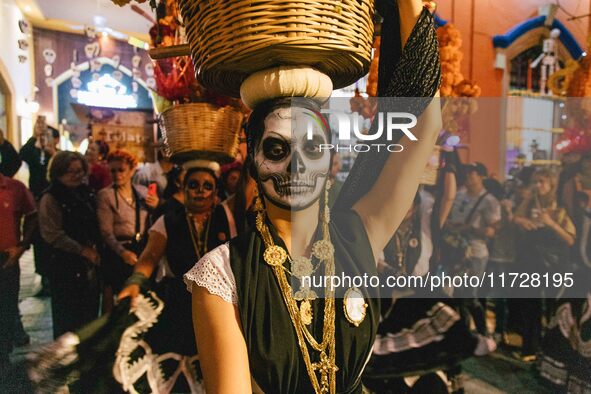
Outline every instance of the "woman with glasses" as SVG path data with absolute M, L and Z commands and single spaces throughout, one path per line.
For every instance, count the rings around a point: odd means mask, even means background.
M 119 300 L 131 296 L 133 304 L 140 293 L 140 287 L 147 287 L 148 282 L 163 256 L 167 260 L 171 272 L 155 287 L 159 297 L 164 298 L 165 307 L 156 324 L 146 335 L 145 341 L 154 354 L 174 353 L 180 364 L 189 365 L 184 370 L 184 379 L 179 379 L 176 383 L 170 382 L 170 388 L 175 392 L 189 392 L 200 379 L 200 370 L 196 364 L 196 348 L 191 317 L 191 298 L 182 279 L 183 274 L 190 269 L 199 258 L 220 244 L 211 233 L 214 227 L 212 214 L 214 209 L 220 168 L 218 163 L 198 160 L 185 164 L 186 173 L 181 187 L 184 194 L 184 209 L 170 210 L 158 219 L 149 231 L 149 238 L 145 249 L 134 268 L 134 272 L 119 296 Z M 121 381 L 129 381 L 134 379 L 122 372 Z M 176 377 L 173 371 L 167 371 L 163 375 Z M 159 368 L 170 368 L 170 365 L 158 365 Z M 127 371 L 124 365 L 119 371 Z M 123 343 L 126 339 L 124 334 Z
M 40 200 L 39 221 L 42 238 L 48 244 L 51 288 L 52 288 L 52 306 L 53 328 L 55 338 L 66 332 L 78 329 L 98 316 L 99 295 L 96 272 L 99 261 L 98 251 L 101 241 L 96 214 L 95 196 L 90 188 L 82 182 L 88 171 L 88 165 L 79 153 L 66 151 L 56 153 L 50 162 L 48 172 L 50 184 Z
M 111 311 L 113 295 L 120 291 L 125 281 L 131 274 L 145 243 L 144 236 L 150 211 L 158 206 L 159 201 L 157 195 L 149 195 L 146 187 L 132 183 L 132 179 L 137 163 L 136 157 L 121 149 L 108 154 L 107 161 L 112 177 L 113 182 L 111 186 L 100 191 L 97 198 L 99 226 L 106 246 L 103 268 L 103 275 L 105 283 L 104 298 L 104 311 Z

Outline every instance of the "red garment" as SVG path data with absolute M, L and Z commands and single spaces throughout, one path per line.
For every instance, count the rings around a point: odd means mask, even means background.
M 36 211 L 36 208 L 33 196 L 23 183 L 0 174 L 0 251 L 4 251 L 9 248 L 17 246 L 20 241 L 21 235 L 21 220 L 24 216 Z
M 95 163 L 90 166 L 90 169 L 88 179 L 89 186 L 96 192 L 108 186 L 112 183 L 111 175 L 107 166 L 101 163 Z

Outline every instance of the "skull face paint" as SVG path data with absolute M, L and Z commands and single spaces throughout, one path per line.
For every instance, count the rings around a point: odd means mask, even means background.
M 214 177 L 207 172 L 198 170 L 192 173 L 184 181 L 185 205 L 191 213 L 202 213 L 211 211 L 214 204 L 216 192 L 216 181 Z
M 255 151 L 254 159 L 263 193 L 267 199 L 276 205 L 286 209 L 298 210 L 307 208 L 320 198 L 326 182 L 330 165 L 330 154 L 327 150 L 321 151 L 319 146 L 329 142 L 322 123 L 317 114 L 308 109 L 296 107 L 276 109 L 265 118 L 263 135 Z M 312 139 L 307 138 L 309 129 L 312 133 Z

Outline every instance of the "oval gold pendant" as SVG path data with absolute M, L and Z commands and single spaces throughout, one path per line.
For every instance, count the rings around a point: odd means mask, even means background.
M 363 295 L 359 289 L 353 287 L 348 289 L 345 294 L 343 304 L 345 317 L 349 322 L 358 327 L 365 318 L 366 314 L 366 310 L 368 305 L 365 301 Z
M 305 300 L 301 302 L 300 307 L 300 315 L 302 322 L 304 325 L 308 325 L 312 323 L 312 309 L 309 300 Z

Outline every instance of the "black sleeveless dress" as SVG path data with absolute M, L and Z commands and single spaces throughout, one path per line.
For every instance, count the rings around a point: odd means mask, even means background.
M 301 353 L 293 325 L 279 286 L 272 269 L 263 259 L 265 247 L 260 235 L 255 230 L 248 230 L 230 241 L 230 263 L 236 282 L 239 314 L 248 351 L 251 375 L 265 393 L 314 393 Z M 336 388 L 339 393 L 361 393 L 361 374 L 370 356 L 379 321 L 379 299 L 367 289 L 360 288 L 368 305 L 365 318 L 357 328 L 344 317 L 343 298 L 335 298 L 335 314 L 336 364 L 339 369 L 336 373 Z M 349 275 L 373 275 L 377 273 L 369 241 L 360 217 L 353 211 L 337 212 L 332 215 L 329 230 L 335 250 L 335 274 L 345 273 Z M 324 302 L 321 298 L 313 301 L 314 317 L 310 330 L 317 340 L 322 339 Z M 310 348 L 311 362 L 319 362 L 319 353 Z M 282 245 L 281 239 L 270 228 L 276 244 Z

